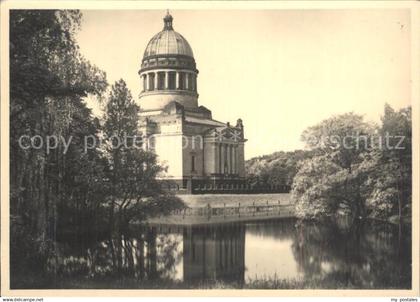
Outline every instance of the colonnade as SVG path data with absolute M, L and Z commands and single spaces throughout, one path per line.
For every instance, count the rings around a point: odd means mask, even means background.
M 197 76 L 194 72 L 182 71 L 176 71 L 158 70 L 156 71 L 152 71 L 141 74 L 143 85 L 143 91 L 166 90 L 186 90 L 196 92 L 197 90 Z
M 215 143 L 216 165 L 216 173 L 221 174 L 239 174 L 238 164 L 239 160 L 238 154 L 238 150 L 239 146 L 237 144 L 225 143 Z

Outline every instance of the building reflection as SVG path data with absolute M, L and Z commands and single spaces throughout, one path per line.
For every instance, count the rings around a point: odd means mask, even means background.
M 293 280 L 298 277 L 309 283 L 316 279 L 321 288 L 411 288 L 411 237 L 410 230 L 400 229 L 394 225 L 370 222 L 356 223 L 346 232 L 332 225 L 281 220 L 274 222 L 242 224 L 193 226 L 158 226 L 137 228 L 123 234 L 114 234 L 99 238 L 86 238 L 82 236 L 55 243 L 54 252 L 49 255 L 46 265 L 47 273 L 52 276 L 49 286 L 55 287 L 54 282 L 62 277 L 77 280 L 85 278 L 99 282 L 106 280 L 112 280 L 111 288 L 158 288 L 167 284 L 175 284 L 180 287 L 194 288 L 208 285 L 218 281 L 241 288 L 244 283 L 268 273 L 268 277 Z
M 245 259 L 245 225 L 230 225 L 228 226 L 185 227 L 183 231 L 183 261 L 184 281 L 198 281 L 207 280 L 234 281 L 240 284 L 244 283 Z

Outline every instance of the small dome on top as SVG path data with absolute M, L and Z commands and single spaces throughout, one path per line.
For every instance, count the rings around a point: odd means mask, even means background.
M 149 42 L 145 50 L 143 58 L 144 59 L 151 56 L 162 55 L 181 55 L 188 56 L 193 58 L 193 52 L 191 47 L 185 38 L 180 34 L 174 31 L 172 25 L 173 18 L 168 11 L 164 19 L 164 29 L 160 32 L 155 35 Z

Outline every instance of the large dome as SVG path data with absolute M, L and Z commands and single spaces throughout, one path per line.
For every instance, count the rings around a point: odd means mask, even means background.
M 176 55 L 183 55 L 193 57 L 193 53 L 191 47 L 187 41 L 182 35 L 178 33 L 173 30 L 163 30 L 154 36 L 149 42 L 145 50 L 144 54 L 144 58 L 157 55 L 169 55 L 167 54 Z
M 185 38 L 180 34 L 173 30 L 172 24 L 173 18 L 168 12 L 164 19 L 164 29 L 160 32 L 155 35 L 149 42 L 145 50 L 143 58 L 159 55 L 182 55 L 186 56 L 193 57 L 193 52 L 191 47 Z
M 139 72 L 143 88 L 139 100 L 143 112 L 161 110 L 171 102 L 177 102 L 186 108 L 198 108 L 197 77 L 198 72 L 191 47 L 185 38 L 180 34 L 174 31 L 172 25 L 173 18 L 168 12 L 164 18 L 164 28 L 150 40 L 146 47 Z

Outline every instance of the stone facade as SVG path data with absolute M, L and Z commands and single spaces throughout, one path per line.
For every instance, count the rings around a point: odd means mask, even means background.
M 143 87 L 139 100 L 141 110 L 140 117 L 140 129 L 146 140 L 146 149 L 156 152 L 160 163 L 167 167 L 167 171 L 162 175 L 162 179 L 175 181 L 180 188 L 186 189 L 193 180 L 200 180 L 200 183 L 220 184 L 226 183 L 237 184 L 243 182 L 245 175 L 244 150 L 244 128 L 242 120 L 238 119 L 235 125 L 226 124 L 213 119 L 211 110 L 198 105 L 197 80 L 198 73 L 191 48 L 185 38 L 173 30 L 172 25 L 173 18 L 168 13 L 164 19 L 164 29 L 152 38 L 146 48 L 139 73 Z

